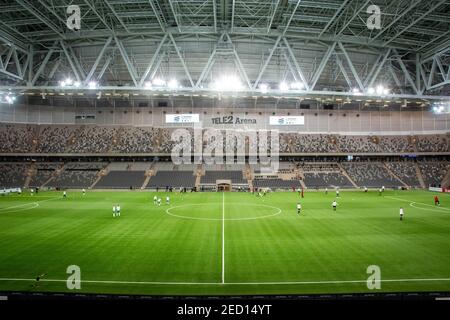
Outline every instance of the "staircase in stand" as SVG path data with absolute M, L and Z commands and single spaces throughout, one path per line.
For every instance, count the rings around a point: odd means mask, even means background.
M 414 163 L 415 171 L 416 169 L 416 174 L 420 184 L 421 188 L 425 189 L 427 188 L 421 171 L 419 166 L 418 163 Z
M 337 163 L 337 164 L 341 171 L 341 174 L 348 179 L 353 186 L 354 188 L 359 189 L 359 187 L 355 182 L 350 176 L 345 169 L 340 163 Z
M 385 168 L 388 172 L 388 173 L 402 184 L 403 184 L 404 187 L 408 188 L 409 186 L 400 178 L 388 167 L 386 163 L 383 162 L 384 169 Z

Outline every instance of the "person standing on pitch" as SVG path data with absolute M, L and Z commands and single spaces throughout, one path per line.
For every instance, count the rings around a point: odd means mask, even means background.
M 439 197 L 436 195 L 435 194 L 434 200 L 435 206 L 440 206 L 440 204 Z
M 116 207 L 114 204 L 112 209 L 113 215 L 113 217 L 116 217 Z
M 63 193 L 63 198 L 67 198 L 67 193 L 65 190 Z
M 400 211 L 400 221 L 402 221 L 404 217 L 404 210 L 401 206 Z
M 157 205 L 158 196 L 157 198 L 156 194 L 153 199 L 154 205 Z
M 166 205 L 170 205 L 170 198 L 168 195 L 166 198 Z
M 328 192 L 328 188 L 325 188 L 325 193 L 327 196 Z
M 301 213 L 301 211 L 302 207 L 300 203 L 297 203 L 297 214 L 300 215 Z
M 340 192 L 338 188 L 336 191 L 336 197 L 339 198 L 340 196 Z
M 119 204 L 117 204 L 116 209 L 116 216 L 119 217 L 120 217 L 121 213 L 121 208 Z
M 82 193 L 84 197 L 86 194 L 86 190 L 84 189 L 82 189 Z
M 335 199 L 332 203 L 333 212 L 334 211 L 338 210 L 337 209 L 337 205 L 338 205 L 336 200 Z

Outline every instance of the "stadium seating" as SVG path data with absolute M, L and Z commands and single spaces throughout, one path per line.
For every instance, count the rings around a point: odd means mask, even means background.
M 423 178 L 426 185 L 434 187 L 440 187 L 443 179 L 449 169 L 449 165 L 448 162 L 426 161 L 419 162 L 419 167 L 422 173 Z
M 269 179 L 259 178 L 254 180 L 253 181 L 253 186 L 256 188 L 263 188 L 280 189 L 291 190 L 289 189 L 295 188 L 297 189 L 301 187 L 300 181 L 296 180 L 291 180 L 273 179 Z
M 27 165 L 22 163 L 2 163 L 0 166 L 0 188 L 19 188 L 23 187 L 25 182 Z
M 35 173 L 31 178 L 29 185 L 29 187 L 34 187 L 34 188 L 43 186 L 55 173 L 57 168 L 61 166 L 63 164 L 61 163 L 37 163 L 36 166 L 36 171 Z
M 414 163 L 410 162 L 387 162 L 386 164 L 392 172 L 398 176 L 404 183 L 411 187 L 420 187 L 420 183 L 415 169 Z
M 0 124 L 0 139 L 4 142 L 0 146 L 0 153 L 28 153 L 34 151 L 41 153 L 61 153 L 65 152 L 74 153 L 155 153 L 170 154 L 175 143 L 170 137 L 175 129 L 167 128 L 135 127 L 56 125 L 20 125 Z M 432 135 L 400 136 L 356 136 L 333 134 L 302 134 L 294 132 L 280 132 L 279 153 L 401 153 L 424 152 L 449 152 L 449 143 L 447 135 L 440 134 Z M 246 151 L 251 147 L 250 142 L 244 142 Z M 188 129 L 191 135 L 193 141 L 193 129 Z M 225 140 L 229 145 L 235 142 Z M 267 148 L 270 149 L 270 142 Z
M 122 189 L 131 188 L 135 189 L 137 188 L 141 188 L 145 180 L 145 171 L 110 171 L 107 175 L 101 178 L 100 181 L 96 184 L 94 188 L 99 189 Z
M 352 186 L 351 182 L 347 178 L 341 174 L 336 172 L 317 172 L 315 173 L 305 173 L 305 180 L 304 178 L 305 183 L 308 188 L 326 188 L 324 187 L 332 188 L 336 187 L 347 188 L 351 188 Z
M 151 177 L 150 181 L 147 187 L 149 189 L 162 188 L 169 187 L 178 188 L 182 187 L 191 188 L 195 186 L 195 182 L 196 178 L 192 171 L 158 171 L 155 176 Z
M 58 176 L 53 179 L 48 183 L 47 187 L 62 188 L 75 188 L 79 189 L 84 188 L 89 188 L 97 178 L 98 171 L 70 170 L 66 170 Z M 124 188 L 126 186 L 121 186 Z
M 388 171 L 382 164 L 378 163 L 357 163 L 353 162 L 351 163 L 343 163 L 342 165 L 345 169 L 351 178 L 357 185 L 361 187 L 365 187 L 380 188 L 381 186 L 390 187 L 397 187 L 402 186 L 402 183 L 392 176 Z
M 247 184 L 247 180 L 244 180 L 242 171 L 206 171 L 205 175 L 201 178 L 201 184 L 215 184 L 217 180 L 231 180 L 233 184 Z

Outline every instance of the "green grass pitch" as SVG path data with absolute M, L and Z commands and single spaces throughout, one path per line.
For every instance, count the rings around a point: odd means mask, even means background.
M 165 193 L 159 193 L 164 202 L 160 208 L 153 204 L 153 192 L 88 192 L 84 198 L 80 192 L 68 191 L 68 199 L 63 199 L 60 192 L 43 192 L 33 197 L 29 194 L 0 197 L 0 291 L 28 291 L 71 292 L 66 288 L 67 268 L 70 264 L 81 267 L 81 290 L 75 292 L 92 293 L 174 295 L 216 295 L 338 293 L 379 292 L 367 289 L 367 266 L 376 265 L 381 268 L 381 292 L 411 292 L 450 291 L 450 199 L 448 195 L 440 195 L 441 207 L 434 207 L 433 193 L 422 191 L 387 191 L 380 197 L 377 192 L 342 192 L 337 212 L 332 211 L 331 204 L 335 196 L 334 192 L 307 192 L 304 200 L 296 193 L 272 193 L 263 198 L 247 193 L 206 193 L 170 194 L 171 204 L 165 205 Z M 121 204 L 122 214 L 120 218 L 112 218 L 112 205 Z M 301 216 L 296 215 L 296 204 L 300 199 L 304 210 Z M 400 222 L 399 207 L 405 207 L 405 220 Z M 43 274 L 43 280 L 36 284 L 34 278 Z

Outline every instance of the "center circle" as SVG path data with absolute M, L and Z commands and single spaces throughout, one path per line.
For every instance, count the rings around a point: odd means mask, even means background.
M 207 203 L 189 204 L 171 207 L 166 210 L 166 214 L 177 218 L 195 220 L 220 221 L 239 221 L 263 219 L 276 216 L 281 214 L 282 210 L 276 207 L 263 204 L 237 203 L 226 203 L 223 209 L 223 203 L 219 202 L 214 202 L 212 203 Z M 237 213 L 241 215 L 244 212 L 246 216 L 240 217 L 240 216 L 229 218 Z M 251 216 L 248 215 L 253 212 L 258 212 L 258 214 Z M 225 218 L 222 217 L 223 213 L 225 209 Z M 219 217 L 210 217 L 215 214 Z M 192 214 L 194 210 L 197 214 Z M 252 212 L 251 208 L 254 208 Z

